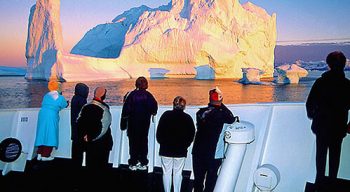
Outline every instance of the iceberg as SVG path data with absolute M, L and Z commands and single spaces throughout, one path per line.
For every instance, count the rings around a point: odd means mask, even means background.
M 243 84 L 259 84 L 261 83 L 260 79 L 261 77 L 264 73 L 265 72 L 261 70 L 256 68 L 242 68 L 243 77 L 237 82 L 239 82 Z
M 52 0 L 37 0 L 36 4 L 31 8 L 29 18 L 28 29 L 28 33 L 26 45 L 26 51 L 25 55 L 27 60 L 27 69 L 26 78 L 29 79 L 62 79 L 63 77 L 62 68 L 59 64 L 59 59 L 57 56 L 58 52 L 63 49 L 63 42 L 62 29 L 60 19 L 60 1 Z
M 149 69 L 150 77 L 150 78 L 157 79 L 161 78 L 165 78 L 166 73 L 170 72 L 169 71 L 169 70 L 161 68 L 151 68 Z
M 276 67 L 277 78 L 276 83 L 283 84 L 291 84 L 289 83 L 295 84 L 299 83 L 299 79 L 308 75 L 308 71 L 305 69 L 301 67 L 296 64 L 286 64 L 278 67 Z
M 210 65 L 213 73 L 206 77 L 202 74 L 197 74 L 196 79 L 227 78 L 242 78 L 241 68 L 256 68 L 264 71 L 263 77 L 272 77 L 274 69 L 274 51 L 276 44 L 276 14 L 270 15 L 263 9 L 249 2 L 241 5 L 238 0 L 213 0 L 209 1 L 193 0 L 174 0 L 167 4 L 154 9 L 144 6 L 133 8 L 118 16 L 109 23 L 99 25 L 88 31 L 69 54 L 62 51 L 62 32 L 59 17 L 60 0 L 37 0 L 36 6 L 32 8 L 29 20 L 27 46 L 26 53 L 28 69 L 27 79 L 47 79 L 54 78 L 66 81 L 110 79 L 121 78 L 134 78 L 140 76 L 151 77 L 150 69 L 157 68 L 168 70 L 167 74 L 175 76 L 188 75 L 195 76 L 198 71 L 198 66 Z
M 209 65 L 203 65 L 199 66 L 197 66 L 195 67 L 196 71 L 196 74 L 195 79 L 202 80 L 211 80 L 215 79 L 215 72 L 213 68 Z

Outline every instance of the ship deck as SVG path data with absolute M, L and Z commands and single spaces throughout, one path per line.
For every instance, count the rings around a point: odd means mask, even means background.
M 126 165 L 122 165 L 117 168 L 110 168 L 103 178 L 88 176 L 86 168 L 83 168 L 79 175 L 74 175 L 71 168 L 70 159 L 56 158 L 52 161 L 45 162 L 34 160 L 28 161 L 24 172 L 19 172 L 13 171 L 4 176 L 0 176 L 1 186 L 0 188 L 2 192 L 33 191 L 38 192 L 59 192 L 99 191 L 115 191 L 142 192 L 163 192 L 162 179 L 162 171 L 160 167 L 155 167 L 153 172 L 149 173 L 146 171 L 130 171 Z M 304 192 L 343 192 L 350 191 L 350 181 L 342 179 L 332 182 L 327 178 L 322 184 L 322 190 L 316 190 L 314 183 L 306 183 Z M 183 178 L 181 192 L 191 192 L 193 189 L 193 180 L 190 179 L 190 171 L 183 171 Z
M 39 192 L 45 192 L 58 191 L 62 192 L 79 191 L 109 191 L 148 192 L 159 192 L 163 191 L 162 180 L 162 171 L 160 167 L 155 167 L 153 172 L 149 173 L 146 171 L 130 171 L 126 165 L 122 165 L 117 168 L 112 168 L 112 166 L 104 176 L 99 178 L 88 175 L 85 166 L 82 170 L 79 175 L 74 175 L 70 163 L 70 159 L 56 158 L 52 161 L 38 161 L 34 159 L 30 161 L 28 161 L 24 172 L 19 172 L 13 171 L 4 176 L 0 176 L 1 185 L 0 190 L 2 192 L 32 191 Z M 183 177 L 182 188 L 181 192 L 188 192 L 192 191 L 192 180 L 190 180 L 190 171 L 183 171 Z

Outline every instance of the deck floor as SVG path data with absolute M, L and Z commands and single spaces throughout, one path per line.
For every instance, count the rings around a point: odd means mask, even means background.
M 84 168 L 79 175 L 74 175 L 70 167 L 70 162 L 69 160 L 57 158 L 50 162 L 45 162 L 33 160 L 27 162 L 26 168 L 24 172 L 11 172 L 4 176 L 0 176 L 0 192 L 19 192 L 24 191 L 45 192 L 58 191 L 62 192 L 79 191 L 111 191 L 116 192 L 120 191 L 131 192 L 163 192 L 162 179 L 162 171 L 160 167 L 155 167 L 153 173 L 147 173 L 147 171 L 130 171 L 126 165 L 122 165 L 117 168 L 111 168 L 105 176 L 98 178 L 89 176 Z M 184 171 L 181 192 L 188 192 L 192 191 L 193 182 L 190 178 L 190 171 Z
M 24 192 L 28 191 L 41 192 L 68 192 L 91 191 L 106 192 L 110 191 L 117 192 L 163 192 L 162 179 L 162 171 L 160 167 L 155 167 L 154 172 L 150 173 L 146 171 L 130 171 L 126 165 L 122 165 L 117 168 L 110 168 L 106 174 L 102 177 L 88 176 L 86 169 L 83 169 L 80 174 L 76 175 L 73 174 L 70 164 L 70 160 L 57 158 L 50 162 L 45 162 L 33 160 L 27 162 L 26 168 L 24 172 L 11 172 L 4 176 L 0 176 L 0 192 Z M 311 183 L 306 183 L 305 192 L 350 192 L 350 181 L 339 179 L 336 181 L 330 182 L 328 179 L 323 182 L 322 190 L 316 190 L 315 185 Z M 191 192 L 193 189 L 193 180 L 190 179 L 190 171 L 184 171 L 181 192 Z

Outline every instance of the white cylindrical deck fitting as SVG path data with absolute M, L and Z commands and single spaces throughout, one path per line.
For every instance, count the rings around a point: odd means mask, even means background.
M 230 144 L 227 149 L 226 154 L 226 158 L 223 163 L 220 170 L 220 173 L 217 180 L 215 187 L 214 192 L 233 192 L 236 184 L 241 167 L 242 162 L 244 157 L 247 145 L 248 144 Z
M 270 164 L 264 164 L 257 169 L 254 174 L 254 185 L 262 192 L 269 192 L 273 191 L 278 184 L 280 180 L 280 174 L 278 169 L 274 166 Z
M 225 140 L 229 145 L 226 152 L 224 161 L 222 164 L 218 178 L 215 187 L 214 192 L 232 192 L 234 191 L 239 174 L 244 157 L 248 143 L 254 142 L 254 125 L 248 122 L 243 121 L 239 122 L 236 122 L 232 124 L 224 124 L 225 134 Z

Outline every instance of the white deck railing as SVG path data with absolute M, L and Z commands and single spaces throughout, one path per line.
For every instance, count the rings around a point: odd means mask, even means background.
M 254 173 L 258 167 L 264 164 L 270 164 L 276 167 L 280 173 L 281 177 L 280 182 L 274 191 L 287 192 L 304 191 L 306 182 L 314 182 L 315 170 L 315 137 L 312 133 L 310 128 L 311 122 L 307 117 L 304 103 L 262 103 L 260 104 L 247 104 L 227 105 L 230 110 L 242 120 L 248 121 L 254 124 L 255 128 L 255 141 L 248 145 L 236 186 L 235 191 L 244 191 L 249 192 L 258 190 L 254 187 L 253 177 Z M 22 109 L 6 109 L 0 110 L 0 141 L 11 136 L 18 139 L 22 142 L 22 154 L 19 159 L 11 163 L 0 162 L 0 168 L 5 175 L 8 171 L 24 171 L 26 161 L 34 158 L 34 144 L 38 112 L 40 108 L 26 108 Z M 111 106 L 112 120 L 112 133 L 114 141 L 114 145 L 109 160 L 115 168 L 122 164 L 126 164 L 129 157 L 128 150 L 128 139 L 125 131 L 119 130 L 119 123 L 121 110 L 121 106 Z M 65 158 L 71 158 L 70 150 L 71 146 L 70 133 L 70 108 L 60 111 L 59 149 L 53 153 L 56 157 Z M 154 167 L 160 167 L 160 159 L 158 153 L 159 146 L 155 139 L 157 120 L 164 111 L 171 109 L 171 106 L 160 106 L 158 113 L 155 119 L 155 123 L 151 124 L 149 135 L 149 172 L 152 172 Z M 350 140 L 348 135 L 343 142 L 341 161 L 338 177 L 345 179 L 350 179 Z M 195 119 L 195 114 L 201 106 L 188 106 L 185 111 Z M 192 170 L 191 146 L 189 150 L 188 156 L 184 170 Z

